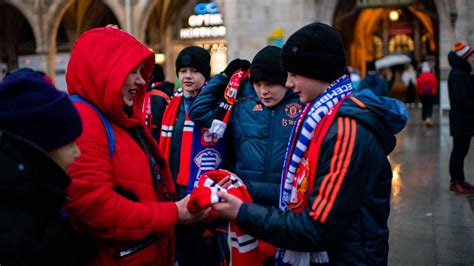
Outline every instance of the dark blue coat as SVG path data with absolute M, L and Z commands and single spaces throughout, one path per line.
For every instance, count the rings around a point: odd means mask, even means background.
M 252 85 L 247 80 L 243 80 L 239 90 L 238 101 L 233 108 L 231 119 L 226 131 L 230 146 L 227 155 L 231 157 L 226 164 L 226 168 L 235 172 L 245 183 L 253 200 L 263 205 L 278 205 L 279 187 L 283 162 L 290 133 L 299 114 L 302 106 L 295 94 L 288 90 L 281 102 L 271 108 L 266 108 L 257 96 Z M 206 127 L 210 127 L 218 101 L 222 98 L 228 80 L 221 74 L 215 76 L 207 85 L 199 95 L 192 106 L 190 113 L 191 120 Z
M 449 74 L 448 81 L 448 86 L 450 105 L 450 110 L 449 114 L 450 122 L 450 132 L 453 137 L 470 137 L 474 136 L 474 82 L 472 77 L 470 74 L 472 67 L 466 60 L 462 60 L 455 52 L 450 52 L 448 55 L 448 61 L 452 68 Z
M 4 131 L 0 130 L 0 265 L 82 265 L 89 256 L 93 256 L 96 252 L 94 244 L 87 236 L 77 233 L 66 219 L 61 217 L 60 211 L 66 200 L 66 190 L 70 182 L 70 178 L 64 170 L 40 148 L 29 141 L 18 136 Z
M 322 142 L 316 175 L 314 179 L 314 189 L 310 192 L 308 204 L 312 206 L 320 191 L 326 189 L 334 198 L 333 204 L 319 201 L 324 210 L 327 211 L 327 218 L 323 219 L 314 218 L 309 214 L 312 210 L 308 207 L 298 214 L 289 211 L 285 212 L 273 207 L 265 207 L 255 204 L 243 204 L 238 213 L 237 225 L 247 233 L 281 248 L 305 252 L 310 252 L 327 250 L 331 265 L 386 265 L 388 254 L 388 239 L 389 233 L 387 222 L 389 216 L 392 172 L 387 156 L 395 148 L 396 140 L 394 134 L 400 131 L 406 123 L 407 114 L 403 104 L 393 99 L 379 98 L 366 90 L 355 94 L 358 100 L 366 105 L 362 108 L 352 100 L 346 100 L 338 111 L 336 118 Z M 340 188 L 335 195 L 328 186 L 322 186 L 322 182 L 326 175 L 338 180 Z M 340 172 L 331 169 L 331 165 L 343 165 Z M 342 140 L 349 140 L 350 146 Z M 342 148 L 334 147 L 339 143 Z

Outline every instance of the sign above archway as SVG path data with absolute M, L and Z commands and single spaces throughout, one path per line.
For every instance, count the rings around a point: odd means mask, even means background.
M 415 0 L 357 0 L 356 5 L 359 8 L 368 8 L 381 7 L 385 7 L 404 6 L 414 4 Z
M 196 13 L 188 17 L 187 23 L 188 25 L 180 30 L 180 39 L 192 39 L 215 38 L 220 38 L 226 36 L 226 29 L 224 25 L 222 14 L 216 3 L 212 2 L 206 3 L 200 3 L 196 5 L 194 9 L 195 12 Z

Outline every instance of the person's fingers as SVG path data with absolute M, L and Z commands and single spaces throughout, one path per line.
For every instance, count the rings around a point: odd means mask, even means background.
M 222 185 L 230 180 L 230 177 L 228 176 L 224 178 L 217 183 L 219 186 L 223 186 Z
M 218 196 L 225 201 L 226 201 L 230 203 L 234 201 L 235 201 L 236 197 L 224 191 L 219 191 L 217 192 L 217 196 Z

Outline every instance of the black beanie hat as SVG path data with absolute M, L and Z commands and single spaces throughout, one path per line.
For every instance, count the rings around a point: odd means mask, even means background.
M 282 70 L 280 66 L 279 55 L 280 57 L 281 48 L 274 46 L 266 46 L 257 53 L 253 59 L 251 64 L 250 71 L 250 82 L 252 83 L 262 81 L 268 81 L 276 83 L 285 86 L 286 81 L 287 77 L 287 72 Z
M 369 71 L 376 71 L 376 66 L 375 61 L 368 61 L 366 64 L 366 70 Z
M 59 148 L 76 140 L 82 132 L 82 124 L 79 114 L 66 93 L 59 91 L 40 74 L 33 71 L 31 72 L 22 71 L 9 74 L 0 85 L 0 129 L 11 132 L 33 142 L 48 152 Z
M 331 26 L 319 22 L 315 22 L 301 28 L 290 36 L 283 47 L 280 57 L 282 68 L 286 71 L 310 78 L 328 82 L 331 83 L 344 74 L 345 67 L 346 63 L 343 44 L 341 39 L 338 34 Z
M 162 66 L 156 63 L 152 73 L 150 80 L 150 84 L 152 83 L 159 82 L 163 82 L 165 79 L 164 72 Z
M 208 51 L 203 48 L 196 46 L 189 46 L 180 51 L 177 57 L 176 62 L 176 70 L 177 76 L 180 69 L 184 67 L 192 67 L 194 68 L 204 75 L 207 81 L 210 76 L 210 55 Z

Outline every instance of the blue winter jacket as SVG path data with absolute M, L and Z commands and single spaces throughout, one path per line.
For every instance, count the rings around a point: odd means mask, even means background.
M 387 222 L 389 216 L 392 172 L 387 156 L 394 148 L 396 143 L 395 135 L 406 125 L 407 113 L 403 104 L 396 100 L 376 96 L 367 89 L 353 94 L 359 101 L 348 99 L 342 105 L 321 146 L 317 171 L 313 181 L 314 189 L 309 193 L 308 207 L 298 214 L 289 211 L 283 212 L 275 207 L 265 207 L 255 204 L 243 204 L 238 213 L 237 225 L 247 233 L 281 248 L 299 251 L 310 252 L 327 250 L 331 265 L 387 265 L 389 232 Z M 320 193 L 326 194 L 329 200 L 314 202 Z M 323 215 L 310 216 L 311 210 L 318 214 L 318 209 L 327 216 L 323 220 Z M 322 185 L 325 178 L 334 179 L 331 186 L 329 181 Z
M 238 101 L 233 108 L 232 115 L 227 129 L 228 147 L 226 168 L 236 173 L 245 183 L 253 201 L 263 205 L 273 205 L 277 207 L 282 167 L 289 136 L 302 107 L 297 96 L 289 90 L 278 104 L 271 108 L 266 108 L 257 96 L 253 87 L 248 80 L 243 80 L 239 90 Z M 222 98 L 228 80 L 220 73 L 211 79 L 192 105 L 189 115 L 194 122 L 209 128 L 213 120 L 218 101 Z

